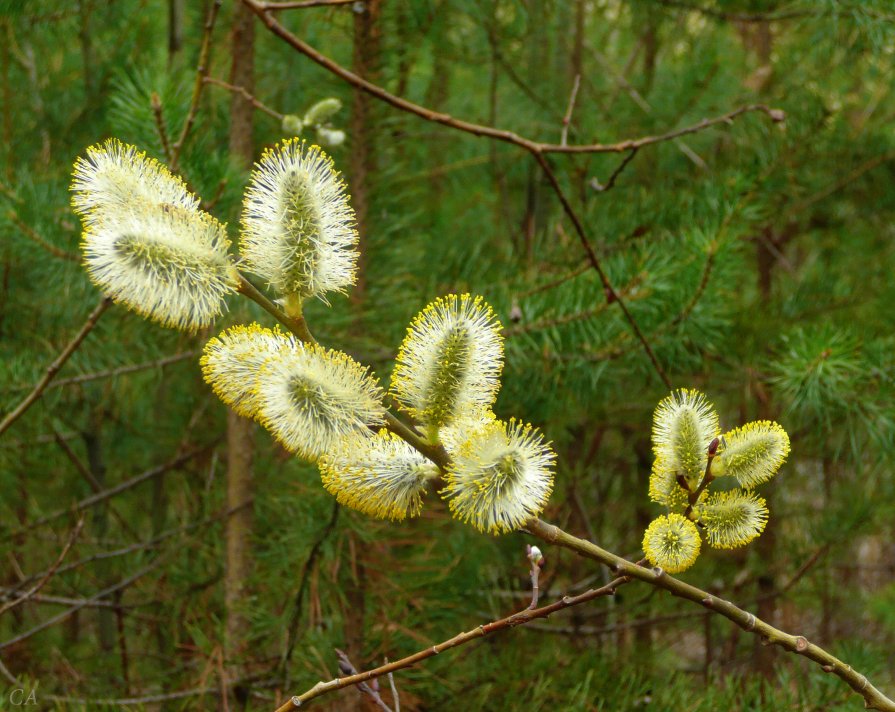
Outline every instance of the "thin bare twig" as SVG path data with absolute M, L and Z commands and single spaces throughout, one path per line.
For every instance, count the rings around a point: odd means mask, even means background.
M 531 621 L 547 617 L 557 611 L 584 603 L 600 597 L 614 595 L 617 589 L 629 581 L 630 576 L 621 576 L 597 589 L 591 589 L 576 596 L 565 596 L 558 601 L 535 609 L 526 609 L 506 617 L 480 626 L 394 662 L 363 672 L 343 678 L 338 678 L 325 682 L 321 681 L 305 693 L 293 697 L 278 708 L 276 712 L 288 712 L 296 709 L 312 699 L 329 692 L 356 684 L 407 668 L 447 650 L 503 630 L 526 624 Z
M 61 552 L 53 564 L 33 587 L 24 593 L 0 606 L 0 616 L 27 601 L 36 595 L 53 576 L 72 547 L 80 533 L 85 522 L 85 518 L 83 514 L 79 519 L 76 525 L 70 534 Z
M 629 153 L 620 163 L 610 176 L 606 184 L 600 184 L 596 178 L 592 179 L 590 184 L 593 189 L 599 192 L 603 193 L 612 189 L 620 175 L 634 158 L 639 149 L 633 148 Z
M 784 121 L 785 113 L 762 104 L 750 104 L 713 118 L 703 120 L 695 124 L 658 135 L 654 135 L 605 144 L 566 145 L 538 142 L 510 131 L 457 119 L 448 114 L 432 110 L 395 95 L 348 70 L 303 41 L 278 22 L 262 3 L 257 0 L 242 0 L 245 4 L 257 14 L 270 31 L 313 61 L 352 85 L 401 110 L 418 116 L 426 120 L 474 135 L 513 144 L 535 153 L 621 153 L 701 131 L 719 124 L 728 124 L 742 115 L 753 112 L 761 112 L 776 122 Z
M 572 223 L 576 233 L 592 267 L 597 274 L 603 286 L 604 296 L 608 303 L 617 303 L 631 329 L 641 344 L 656 372 L 668 390 L 672 388 L 672 383 L 658 359 L 651 345 L 627 306 L 611 283 L 585 232 L 583 224 L 566 196 L 546 156 L 541 152 L 534 152 L 534 156 L 554 190 L 567 216 Z
M 106 370 L 84 374 L 54 381 L 49 385 L 48 389 L 58 388 L 100 380 L 152 369 L 160 368 L 192 358 L 198 355 L 198 351 L 188 351 L 150 361 L 118 367 Z
M 284 114 L 272 109 L 264 104 L 243 87 L 234 85 L 212 77 L 207 76 L 202 80 L 206 83 L 224 88 L 231 92 L 239 94 L 257 109 L 280 121 L 284 119 Z
M 371 686 L 366 681 L 357 683 L 357 688 L 362 692 L 370 697 L 374 703 L 386 712 L 392 712 L 392 709 L 385 703 L 380 694 L 377 687 Z M 337 648 L 335 649 L 339 662 L 339 671 L 345 675 L 357 675 L 358 671 L 345 652 Z
M 17 407 L 6 415 L 0 424 L 0 436 L 39 399 L 49 384 L 94 327 L 102 315 L 112 305 L 112 300 L 105 296 L 90 314 L 84 324 L 75 336 L 52 363 L 48 366 L 44 375 L 38 382 L 33 389 Z
M 401 110 L 442 125 L 471 134 L 517 145 L 532 154 L 546 175 L 566 214 L 572 222 L 590 262 L 603 284 L 605 298 L 610 303 L 617 301 L 625 319 L 642 345 L 655 370 L 666 387 L 671 388 L 671 382 L 658 360 L 653 349 L 631 313 L 615 292 L 596 254 L 590 244 L 580 220 L 566 197 L 545 155 L 549 153 L 582 153 L 623 152 L 697 132 L 720 123 L 728 123 L 740 115 L 753 111 L 761 111 L 777 123 L 786 117 L 782 111 L 760 104 L 748 105 L 712 119 L 705 119 L 697 124 L 656 136 L 650 136 L 609 144 L 595 144 L 574 146 L 536 142 L 509 131 L 456 119 L 445 113 L 437 112 L 399 97 L 351 72 L 298 38 L 275 19 L 264 3 L 254 0 L 242 0 L 259 17 L 268 29 L 301 53 L 350 84 Z
M 566 146 L 568 142 L 568 134 L 572 116 L 580 85 L 580 74 L 576 74 L 570 95 L 567 109 L 563 118 L 560 144 Z
M 336 6 L 353 5 L 360 0 L 293 0 L 294 1 L 270 2 L 266 2 L 262 3 L 265 10 L 272 11 L 277 11 L 293 9 L 300 9 L 318 7 L 329 7 Z
M 154 116 L 157 130 L 166 161 L 171 164 L 174 159 L 162 108 L 162 104 L 159 95 L 155 92 L 151 93 L 150 101 Z
M 81 511 L 94 506 L 136 486 L 176 468 L 193 458 L 205 452 L 217 442 L 217 440 L 207 445 L 203 445 L 184 452 L 168 462 L 146 471 L 115 486 L 94 494 L 78 502 L 70 508 L 60 509 L 33 522 L 5 536 L 2 540 L 10 539 L 24 532 L 47 524 L 73 511 Z
M 392 693 L 394 705 L 394 712 L 400 712 L 400 700 L 398 692 L 393 673 L 390 672 L 386 675 L 389 681 L 390 687 Z M 386 657 L 384 661 L 388 665 L 388 660 Z

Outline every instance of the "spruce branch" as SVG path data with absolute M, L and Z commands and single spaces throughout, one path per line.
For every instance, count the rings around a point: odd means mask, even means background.
M 42 236 L 33 228 L 20 218 L 14 210 L 10 210 L 6 215 L 20 230 L 29 239 L 54 256 L 61 259 L 73 262 L 80 263 L 81 259 L 80 255 L 65 250 L 56 246 Z

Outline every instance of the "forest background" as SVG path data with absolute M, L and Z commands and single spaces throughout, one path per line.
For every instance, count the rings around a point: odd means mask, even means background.
M 406 324 L 435 295 L 465 291 L 485 296 L 506 326 L 507 361 L 496 413 L 531 420 L 552 440 L 559 456 L 556 488 L 544 518 L 636 561 L 644 528 L 659 509 L 648 501 L 651 411 L 671 386 L 701 388 L 717 405 L 725 428 L 756 418 L 777 419 L 792 437 L 792 455 L 767 492 L 772 517 L 764 536 L 744 549 L 706 554 L 682 577 L 838 654 L 891 694 L 895 689 L 893 308 L 895 6 L 885 1 L 527 0 L 312 1 L 267 15 L 354 74 L 433 111 L 553 144 L 607 144 L 694 127 L 691 132 L 610 152 L 550 155 L 549 162 L 617 294 L 642 332 L 641 341 L 593 268 L 542 166 L 519 144 L 476 136 L 398 109 L 345 81 L 280 39 L 240 2 L 116 0 L 0 1 L 0 411 L 12 413 L 86 324 L 83 340 L 26 411 L 0 426 L 0 709 L 9 707 L 12 690 L 34 691 L 42 708 L 265 709 L 339 674 L 337 648 L 361 670 L 395 659 L 526 606 L 531 597 L 525 535 L 486 536 L 460 524 L 432 497 L 420 520 L 388 525 L 340 508 L 321 486 L 316 469 L 283 452 L 264 431 L 229 414 L 201 379 L 197 353 L 226 324 L 270 317 L 233 299 L 230 313 L 209 331 L 192 337 L 161 328 L 115 306 L 106 310 L 79 263 L 79 224 L 69 205 L 70 166 L 86 147 L 112 136 L 141 147 L 182 174 L 214 214 L 235 228 L 250 167 L 264 148 L 294 133 L 284 115 L 301 115 L 321 98 L 338 97 L 344 107 L 330 121 L 348 137 L 329 151 L 350 185 L 363 251 L 360 280 L 350 296 L 307 306 L 317 336 L 374 367 L 385 383 Z M 698 607 L 635 583 L 604 599 L 480 640 L 394 675 L 403 710 L 856 709 L 860 702 L 841 681 Z M 543 602 L 608 581 L 609 573 L 558 548 L 544 547 Z M 353 686 L 315 702 L 322 709 L 368 709 L 374 702 Z

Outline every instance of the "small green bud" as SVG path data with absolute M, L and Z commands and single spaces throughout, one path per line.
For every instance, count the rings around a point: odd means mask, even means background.
M 282 127 L 283 132 L 291 136 L 296 136 L 300 135 L 304 125 L 302 119 L 296 115 L 291 114 L 283 116 Z
M 318 102 L 311 107 L 306 113 L 303 120 L 304 126 L 321 126 L 325 124 L 342 108 L 342 104 L 340 100 L 333 97 L 329 97 Z
M 323 127 L 318 127 L 317 132 L 317 138 L 319 145 L 330 148 L 340 146 L 345 142 L 346 134 L 343 130 L 330 129 Z

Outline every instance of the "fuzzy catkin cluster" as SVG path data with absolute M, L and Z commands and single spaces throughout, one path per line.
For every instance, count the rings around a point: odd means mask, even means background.
M 649 562 L 671 573 L 683 572 L 694 563 L 700 552 L 703 534 L 708 545 L 714 548 L 728 549 L 745 545 L 761 534 L 768 520 L 768 510 L 765 500 L 753 492 L 754 487 L 772 478 L 783 464 L 790 448 L 788 434 L 779 424 L 768 421 L 752 422 L 722 435 L 717 414 L 704 395 L 696 390 L 681 389 L 664 398 L 656 408 L 652 432 L 654 459 L 649 485 L 649 498 L 667 508 L 668 513 L 657 518 L 648 526 L 643 539 L 643 547 Z M 736 482 L 732 488 L 716 491 L 713 484 Z
M 163 325 L 192 332 L 209 325 L 225 310 L 225 297 L 239 287 L 239 276 L 230 253 L 226 227 L 200 208 L 200 200 L 189 192 L 184 181 L 135 147 L 113 139 L 89 148 L 75 163 L 72 185 L 72 205 L 83 221 L 82 249 L 85 266 L 93 282 L 117 302 Z M 354 282 L 357 262 L 355 219 L 344 185 L 328 156 L 317 147 L 289 139 L 264 154 L 246 189 L 241 229 L 240 258 L 248 270 L 265 279 L 285 303 L 298 306 L 309 296 L 325 300 L 327 292 L 341 291 Z
M 319 465 L 324 486 L 342 503 L 375 517 L 398 520 L 419 515 L 427 488 L 443 474 L 445 485 L 441 491 L 455 517 L 493 534 L 515 530 L 542 511 L 552 491 L 555 455 L 538 430 L 514 419 L 499 421 L 491 410 L 498 393 L 503 362 L 501 324 L 481 297 L 453 294 L 436 299 L 413 320 L 398 354 L 391 391 L 396 401 L 415 420 L 417 448 L 444 446 L 452 460 L 444 472 L 408 443 L 382 427 L 387 421 L 383 391 L 373 375 L 349 356 L 256 324 L 234 326 L 208 341 L 200 361 L 204 377 L 221 399 L 238 413 L 259 421 L 286 449 Z M 74 165 L 73 203 L 83 222 L 83 250 L 88 273 L 101 289 L 133 310 L 168 326 L 194 331 L 207 326 L 224 310 L 226 294 L 246 286 L 231 257 L 225 226 L 200 209 L 198 199 L 168 169 L 131 146 L 113 140 L 92 148 Z M 241 223 L 240 264 L 267 281 L 290 317 L 300 317 L 305 299 L 343 290 L 354 282 L 358 258 L 355 220 L 343 181 L 321 149 L 288 139 L 264 153 L 247 186 Z M 324 122 L 335 106 L 320 104 L 307 121 Z

